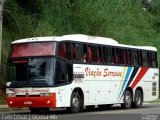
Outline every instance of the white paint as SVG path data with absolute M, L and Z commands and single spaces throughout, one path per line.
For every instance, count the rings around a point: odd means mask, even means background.
M 12 43 L 12 44 L 21 43 L 35 42 L 50 41 L 66 41 L 66 40 L 70 41 L 79 42 L 90 43 L 103 45 L 107 45 L 118 46 L 130 48 L 144 49 L 156 51 L 158 50 L 154 47 L 146 46 L 136 46 L 130 45 L 118 44 L 118 42 L 117 41 L 112 39 L 112 38 L 99 37 L 97 36 L 92 36 L 80 34 L 70 34 L 72 35 L 57 36 L 43 37 L 39 37 L 29 38 L 17 40 L 13 42 Z

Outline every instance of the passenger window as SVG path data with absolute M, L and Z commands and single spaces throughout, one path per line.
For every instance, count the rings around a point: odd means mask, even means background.
M 113 60 L 112 49 L 111 47 L 106 47 L 105 52 L 105 54 L 104 54 L 106 57 L 106 63 L 110 63 L 110 64 L 114 62 Z
M 58 52 L 58 56 L 59 56 L 66 59 L 71 60 L 71 44 L 69 43 L 59 43 Z
M 113 58 L 112 63 L 117 64 L 118 64 L 118 49 L 116 48 L 112 48 L 112 52 Z
M 103 62 L 102 55 L 102 47 L 100 46 L 98 46 L 98 63 L 102 63 Z
M 131 50 L 129 48 L 128 53 L 128 65 L 132 65 L 131 60 Z
M 56 66 L 57 64 L 56 69 L 56 74 L 55 78 L 57 82 L 56 81 L 57 85 L 58 85 L 67 83 L 72 81 L 72 76 L 73 72 L 72 65 L 63 61 L 59 60 L 57 60 L 57 62 Z
M 75 63 L 76 59 L 76 50 L 74 42 L 72 45 L 72 50 L 73 60 Z
M 143 66 L 148 66 L 148 55 L 146 51 L 142 51 L 142 62 Z
M 59 43 L 58 52 L 58 56 L 63 57 L 61 58 L 66 58 L 66 47 L 65 43 Z
M 157 56 L 156 52 L 151 52 L 151 63 L 152 67 L 157 67 L 158 63 L 157 65 Z
M 106 49 L 107 48 L 103 47 L 103 52 L 102 50 L 103 55 L 103 59 L 104 63 L 108 62 L 106 60 Z
M 72 54 L 75 54 L 76 60 L 76 61 L 81 62 L 87 62 L 87 46 L 82 44 L 75 44 L 75 53 Z
M 92 62 L 93 57 L 92 59 L 92 53 L 91 48 L 92 47 L 88 46 L 88 61 L 91 62 Z
M 138 52 L 135 50 L 131 50 L 131 64 L 137 66 L 138 64 Z
M 119 64 L 127 64 L 127 57 L 126 53 L 127 53 L 126 49 L 118 49 L 118 56 Z
M 122 54 L 123 54 L 124 64 L 128 64 L 128 58 L 127 53 L 127 49 L 123 49 Z
M 66 59 L 71 60 L 71 44 L 70 43 L 66 43 Z
M 89 56 L 89 61 L 92 62 L 98 62 L 98 47 L 97 46 L 93 46 L 89 45 L 88 48 L 89 46 L 88 50 Z
M 143 65 L 142 60 L 142 51 L 138 51 L 138 65 L 142 66 Z

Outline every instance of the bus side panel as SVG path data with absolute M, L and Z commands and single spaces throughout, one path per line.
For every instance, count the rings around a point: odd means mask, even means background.
M 123 101 L 123 96 L 126 88 L 129 87 L 133 89 L 133 96 L 137 87 L 141 87 L 143 91 L 144 99 L 144 101 L 148 101 L 157 99 L 158 97 L 158 80 L 159 82 L 158 73 L 158 69 L 156 68 L 138 67 L 110 66 L 105 66 L 93 65 L 79 64 L 75 64 L 74 67 L 74 73 L 76 73 L 77 78 L 73 81 L 77 81 L 77 83 L 81 83 L 81 82 L 85 83 L 85 90 L 84 88 L 84 84 L 82 85 L 79 84 L 79 87 L 84 89 L 84 105 L 90 105 L 107 104 L 122 103 Z M 71 88 L 74 89 L 74 87 L 78 87 L 76 83 L 75 86 Z
M 134 90 L 136 90 L 136 88 L 141 87 L 143 91 L 143 100 L 146 101 L 150 101 L 158 99 L 159 94 L 158 90 L 159 92 L 159 78 L 158 69 L 154 68 L 149 68 L 149 69 L 143 77 L 141 81 L 140 79 L 140 82 L 135 86 Z
M 86 91 L 86 97 L 85 95 L 86 99 L 85 104 L 88 105 L 93 105 L 102 104 L 106 104 L 111 102 L 112 98 L 111 94 L 112 90 L 111 88 L 112 84 L 111 82 L 102 80 L 101 81 L 95 80 L 87 80 L 85 81 L 86 85 L 85 87 Z

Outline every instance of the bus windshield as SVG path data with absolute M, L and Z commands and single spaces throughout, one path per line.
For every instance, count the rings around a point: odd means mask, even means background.
M 54 59 L 52 58 L 31 58 L 29 59 L 23 59 L 9 60 L 9 79 L 10 87 L 17 87 L 34 86 L 50 86 L 54 84 Z

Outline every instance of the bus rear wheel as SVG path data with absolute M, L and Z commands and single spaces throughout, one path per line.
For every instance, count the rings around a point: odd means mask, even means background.
M 136 90 L 135 95 L 134 102 L 133 103 L 133 107 L 136 108 L 140 108 L 142 105 L 143 99 L 142 92 L 140 90 Z
M 82 102 L 79 94 L 77 90 L 77 93 L 76 91 L 72 93 L 71 98 L 70 108 L 67 108 L 68 111 L 69 109 L 72 113 L 76 113 L 80 111 L 81 109 L 82 103 L 81 105 Z
M 123 108 L 127 109 L 131 108 L 132 102 L 133 101 L 131 92 L 127 90 L 126 90 L 124 94 L 124 103 L 122 105 Z

